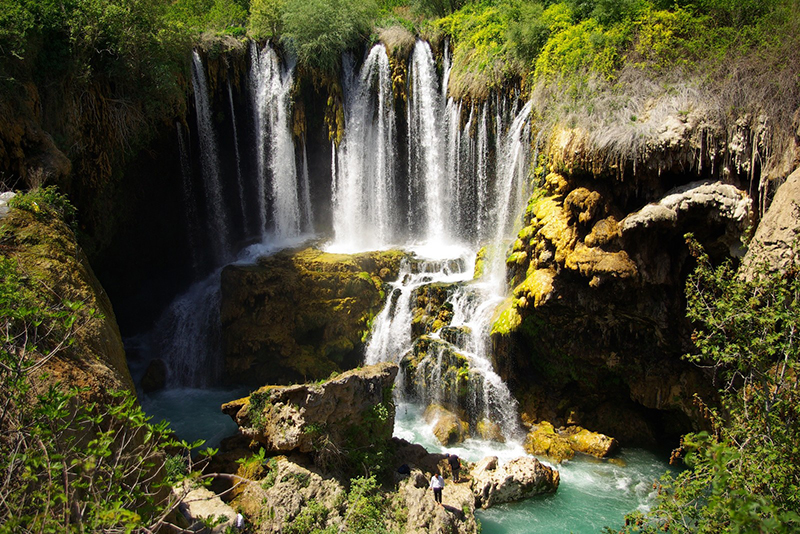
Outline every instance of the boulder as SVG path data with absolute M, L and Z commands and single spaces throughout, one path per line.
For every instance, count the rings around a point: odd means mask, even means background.
M 410 476 L 398 484 L 397 491 L 391 496 L 395 504 L 394 508 L 408 510 L 405 524 L 396 524 L 393 530 L 407 534 L 450 533 L 470 534 L 479 532 L 479 526 L 474 516 L 475 500 L 470 488 L 463 484 L 446 484 L 442 496 L 443 506 L 437 506 L 428 485 L 431 475 L 414 468 Z
M 324 452 L 353 450 L 382 444 L 391 438 L 395 415 L 391 392 L 398 369 L 397 364 L 387 362 L 349 371 L 319 384 L 306 384 L 290 386 L 264 386 L 248 397 L 224 404 L 221 410 L 232 417 L 244 435 L 261 443 L 270 453 L 286 453 L 294 451 L 320 454 Z
M 521 500 L 539 494 L 556 492 L 560 478 L 558 471 L 542 464 L 533 457 L 521 457 L 500 465 L 495 456 L 481 461 L 471 472 L 472 484 L 472 490 L 476 505 L 484 509 L 494 505 Z
M 173 492 L 178 499 L 183 498 L 178 508 L 189 524 L 188 531 L 206 534 L 224 534 L 233 530 L 235 519 L 237 514 L 232 507 L 224 503 L 218 495 L 207 488 L 203 486 L 192 487 L 190 481 L 186 481 L 182 487 L 173 488 Z
M 433 432 L 436 437 L 443 446 L 447 446 L 462 442 L 469 436 L 469 424 L 461 420 L 457 415 L 438 405 L 430 405 L 425 412 L 424 417 L 427 422 L 434 424 Z
M 370 252 L 353 255 L 326 253 L 313 248 L 281 252 L 259 260 L 255 265 L 229 265 L 222 271 L 220 312 L 222 328 L 225 380 L 231 383 L 257 386 L 265 383 L 280 384 L 323 379 L 337 372 L 355 367 L 361 359 L 372 320 L 385 303 L 385 284 L 396 279 L 401 259 L 407 254 L 397 251 Z
M 341 503 L 345 501 L 345 487 L 334 478 L 324 476 L 286 457 L 280 456 L 269 460 L 269 470 L 265 477 L 252 483 L 248 483 L 242 493 L 233 502 L 252 523 L 259 525 L 258 532 L 279 534 L 305 510 L 311 508 L 312 504 L 324 511 L 323 527 L 340 527 L 344 520 L 341 514 Z
M 531 429 L 526 438 L 525 447 L 526 452 L 538 456 L 544 456 L 551 460 L 559 463 L 573 458 L 575 452 L 569 441 L 558 433 L 556 431 L 552 424 L 546 421 L 543 421 Z
M 544 456 L 559 463 L 573 458 L 576 452 L 586 454 L 600 458 L 604 458 L 612 454 L 617 450 L 619 445 L 616 439 L 600 433 L 593 432 L 576 425 L 571 425 L 563 429 L 556 430 L 550 422 L 543 421 L 533 426 L 526 439 L 525 446 L 526 451 L 533 455 Z
M 165 362 L 161 359 L 157 358 L 150 361 L 140 382 L 142 389 L 145 393 L 148 393 L 160 390 L 165 387 L 167 374 L 167 368 Z
M 565 433 L 567 439 L 571 447 L 574 451 L 586 454 L 600 458 L 604 458 L 614 453 L 618 448 L 618 443 L 616 439 L 599 433 L 593 432 L 579 426 L 568 427 Z

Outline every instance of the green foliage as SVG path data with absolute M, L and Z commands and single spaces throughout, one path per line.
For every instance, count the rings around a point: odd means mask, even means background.
M 360 39 L 365 39 L 370 35 L 371 22 L 377 14 L 377 4 L 372 0 L 286 0 L 283 13 L 284 39 L 288 46 L 296 51 L 300 63 L 329 73 L 337 71 L 343 52 L 356 46 Z
M 70 358 L 63 350 L 72 344 L 77 334 L 97 313 L 82 303 L 64 299 L 34 274 L 24 270 L 17 256 L 0 256 L 0 429 L 0 474 L 4 482 L 0 490 L 0 533 L 33 532 L 113 532 L 149 528 L 164 519 L 177 498 L 162 489 L 163 484 L 177 481 L 196 470 L 188 451 L 199 444 L 177 443 L 166 423 L 152 424 L 130 392 L 95 391 L 62 385 L 46 375 L 47 366 L 58 358 Z M 30 210 L 38 216 L 69 210 L 69 204 L 53 190 L 45 189 L 17 197 L 18 208 Z M 167 448 L 186 452 L 171 456 L 164 453 Z
M 697 351 L 686 358 L 713 368 L 721 385 L 721 407 L 707 412 L 713 432 L 686 435 L 681 443 L 686 464 L 691 468 L 676 477 L 663 479 L 659 494 L 658 506 L 648 515 L 636 514 L 628 518 L 627 532 L 653 532 L 665 530 L 672 532 L 796 532 L 800 525 L 800 447 L 800 390 L 797 379 L 800 362 L 797 329 L 800 324 L 800 280 L 796 260 L 783 272 L 769 272 L 764 265 L 750 279 L 743 276 L 728 262 L 714 268 L 707 255 L 691 240 L 699 265 L 687 282 L 687 315 L 696 325 L 694 339 Z
M 282 20 L 284 6 L 287 0 L 252 0 L 249 22 L 249 33 L 253 38 L 258 39 L 275 38 L 281 34 L 283 25 Z
M 324 531 L 328 516 L 330 512 L 326 507 L 314 499 L 309 499 L 301 511 L 294 519 L 291 523 L 287 524 L 283 529 L 283 534 L 303 534 Z
M 379 490 L 378 485 L 374 476 L 368 477 L 359 477 L 351 480 L 351 487 L 347 499 L 348 510 L 346 520 L 347 531 L 352 534 L 371 533 L 388 533 L 383 520 L 385 514 L 386 500 Z
M 270 394 L 269 389 L 262 391 L 254 391 L 249 397 L 248 417 L 252 426 L 259 431 L 263 431 L 266 423 L 264 411 L 271 405 Z
M 512 19 L 513 12 L 506 3 L 476 3 L 466 5 L 459 10 L 437 21 L 436 26 L 452 37 L 453 54 L 450 87 L 451 94 L 457 97 L 469 95 L 481 98 L 488 96 L 488 90 L 503 83 L 509 67 L 510 52 L 506 38 L 507 29 Z
M 73 222 L 76 212 L 74 207 L 66 196 L 58 192 L 57 188 L 52 186 L 41 188 L 37 188 L 25 193 L 18 193 L 9 201 L 9 206 L 27 211 L 33 214 L 38 220 L 46 220 L 52 217 L 58 217 L 69 223 Z
M 626 28 L 617 26 L 607 31 L 594 19 L 590 18 L 558 32 L 554 32 L 542 50 L 536 61 L 535 76 L 550 79 L 561 77 L 569 78 L 573 76 L 591 72 L 597 73 L 610 79 L 620 65 L 621 59 L 620 50 L 628 42 L 630 35 Z

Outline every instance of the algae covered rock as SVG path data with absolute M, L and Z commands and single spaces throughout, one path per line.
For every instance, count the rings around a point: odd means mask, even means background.
M 381 445 L 390 439 L 393 430 L 395 413 L 391 393 L 398 366 L 388 362 L 349 371 L 320 384 L 305 384 L 290 386 L 264 386 L 247 397 L 224 404 L 221 411 L 232 417 L 240 427 L 243 434 L 260 443 L 271 453 L 286 453 L 294 451 L 318 454 L 362 450 Z
M 600 458 L 608 457 L 618 449 L 618 443 L 616 439 L 600 433 L 590 431 L 577 425 L 571 425 L 565 428 L 556 430 L 550 422 L 542 421 L 528 433 L 525 443 L 526 451 L 534 455 L 544 456 L 559 463 L 573 458 L 576 452 L 586 454 Z
M 554 461 L 559 463 L 573 458 L 575 452 L 567 439 L 558 434 L 552 424 L 545 421 L 536 426 L 527 436 L 525 444 L 525 449 L 528 453 L 539 456 L 544 456 Z
M 384 284 L 396 278 L 401 260 L 406 254 L 396 251 L 371 252 L 353 255 L 333 254 L 311 248 L 284 252 L 261 259 L 254 265 L 230 265 L 223 270 L 221 280 L 222 295 L 221 317 L 226 379 L 230 383 L 259 385 L 265 383 L 282 383 L 321 379 L 335 372 L 355 367 L 363 356 L 363 351 L 373 319 L 385 302 Z
M 534 458 L 528 457 L 521 457 L 500 465 L 495 457 L 489 457 L 478 463 L 475 469 L 471 470 L 472 488 L 476 504 L 484 509 L 499 504 L 521 500 L 535 495 L 555 492 L 559 486 L 560 476 L 558 471 L 542 464 Z
M 10 202 L 11 208 L 0 222 L 0 246 L 6 255 L 16 261 L 21 274 L 44 285 L 48 289 L 40 296 L 44 306 L 64 308 L 74 303 L 87 313 L 81 312 L 77 327 L 70 336 L 72 342 L 65 345 L 37 371 L 42 378 L 41 386 L 45 388 L 51 384 L 60 383 L 65 387 L 83 388 L 82 396 L 98 401 L 107 400 L 107 392 L 113 390 L 135 391 L 127 364 L 125 352 L 112 304 L 90 265 L 71 228 L 62 218 L 66 210 L 53 208 L 49 202 L 58 202 L 58 194 L 49 188 L 25 195 L 18 195 Z

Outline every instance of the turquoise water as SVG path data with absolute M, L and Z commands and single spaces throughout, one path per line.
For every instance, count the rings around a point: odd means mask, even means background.
M 248 395 L 250 391 L 246 389 L 207 389 L 182 388 L 165 390 L 141 396 L 140 401 L 145 413 L 153 417 L 154 422 L 166 419 L 179 438 L 191 442 L 203 438 L 206 442 L 203 447 L 218 447 L 222 439 L 238 433 L 238 427 L 230 417 L 222 413 L 220 408 L 223 403 Z
M 626 514 L 636 510 L 647 510 L 654 498 L 653 483 L 670 468 L 665 458 L 643 449 L 624 449 L 612 460 L 601 460 L 582 455 L 559 465 L 544 463 L 559 470 L 561 483 L 555 494 L 534 497 L 521 502 L 497 506 L 475 513 L 482 525 L 482 534 L 599 533 L 606 527 L 622 527 Z M 395 436 L 421 444 L 429 451 L 455 453 L 468 461 L 477 461 L 488 455 L 498 456 L 503 462 L 526 454 L 520 443 L 499 444 L 480 440 L 468 440 L 456 447 L 442 447 L 434 437 L 430 427 L 424 423 L 421 407 L 400 404 L 397 410 Z

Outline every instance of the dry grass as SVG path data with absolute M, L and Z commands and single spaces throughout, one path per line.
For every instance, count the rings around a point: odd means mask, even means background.
M 408 57 L 413 49 L 416 39 L 415 35 L 403 26 L 398 25 L 395 25 L 384 28 L 378 28 L 378 38 L 385 46 L 390 56 L 397 57 Z

